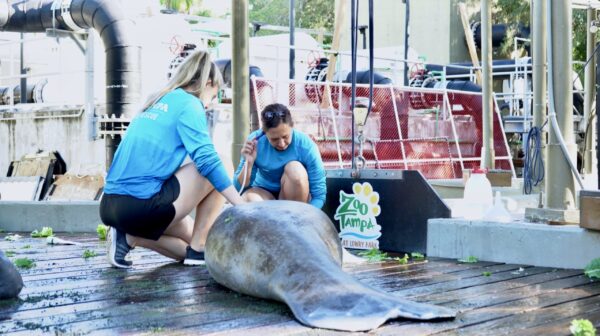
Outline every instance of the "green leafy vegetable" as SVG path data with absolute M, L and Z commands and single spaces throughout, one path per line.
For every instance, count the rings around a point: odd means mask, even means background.
M 103 224 L 98 224 L 96 231 L 100 240 L 106 240 L 109 228 L 109 227 Z
M 43 227 L 40 231 L 36 230 L 35 230 L 31 232 L 31 237 L 36 238 L 45 238 L 51 236 L 53 236 L 53 229 L 50 227 Z
M 458 262 L 463 263 L 477 263 L 479 261 L 477 257 L 473 256 L 468 256 L 467 258 L 459 259 L 458 258 Z
M 29 245 L 24 245 L 24 246 L 20 248 L 22 249 L 27 249 L 31 248 L 31 245 L 27 244 Z
M 571 322 L 570 329 L 572 335 L 577 336 L 595 336 L 596 334 L 596 330 L 593 325 L 589 320 L 585 319 L 576 319 Z
M 384 261 L 388 259 L 388 254 L 377 249 L 369 249 L 371 250 L 360 252 L 359 251 L 358 255 L 366 258 L 370 262 L 377 262 Z
M 13 251 L 6 251 L 5 254 L 7 257 L 13 257 L 15 254 L 15 252 Z
M 19 258 L 14 260 L 14 263 L 17 267 L 25 269 L 29 269 L 35 266 L 35 264 L 33 261 L 33 260 L 26 258 Z
M 416 261 L 420 261 L 425 259 L 425 257 L 422 253 L 416 252 L 412 252 L 411 255 L 411 259 L 415 260 Z
M 83 258 L 87 259 L 93 257 L 97 256 L 97 254 L 96 252 L 92 250 L 86 249 L 83 254 Z
M 409 254 L 404 254 L 404 256 L 402 258 L 398 257 L 393 258 L 394 261 L 398 262 L 398 263 L 403 265 L 408 263 L 409 256 L 407 255 Z
M 595 278 L 600 279 L 600 258 L 597 258 L 593 260 L 585 267 L 584 271 L 585 275 L 591 278 Z
M 492 273 L 488 271 L 484 271 L 482 274 L 482 275 L 487 277 L 491 276 Z

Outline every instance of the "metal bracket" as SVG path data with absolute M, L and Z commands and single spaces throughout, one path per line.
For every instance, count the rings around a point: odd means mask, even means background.
M 115 138 L 115 136 L 120 136 L 124 135 L 132 119 L 126 118 L 118 118 L 114 116 L 101 115 L 97 122 L 99 128 L 97 133 L 99 139 L 104 138 L 108 136 Z

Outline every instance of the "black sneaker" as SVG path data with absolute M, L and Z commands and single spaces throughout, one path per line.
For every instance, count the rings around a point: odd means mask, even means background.
M 203 265 L 205 264 L 204 256 L 204 252 L 200 252 L 196 251 L 189 246 L 187 246 L 186 251 L 186 256 L 183 262 L 184 265 L 192 266 Z
M 107 240 L 109 241 L 107 254 L 109 263 L 115 267 L 120 268 L 131 268 L 133 262 L 124 259 L 132 248 L 127 243 L 126 234 L 112 227 L 111 227 L 108 234 Z

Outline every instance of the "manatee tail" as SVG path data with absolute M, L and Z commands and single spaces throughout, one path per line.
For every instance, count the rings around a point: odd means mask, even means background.
M 320 282 L 315 290 L 299 291 L 287 291 L 281 295 L 298 320 L 307 326 L 347 331 L 365 331 L 375 329 L 390 319 L 401 318 L 420 320 L 451 319 L 457 315 L 456 311 L 444 307 L 410 301 L 397 297 L 392 294 L 379 291 L 365 285 L 345 273 L 343 277 L 339 275 L 335 277 L 335 281 L 325 283 Z

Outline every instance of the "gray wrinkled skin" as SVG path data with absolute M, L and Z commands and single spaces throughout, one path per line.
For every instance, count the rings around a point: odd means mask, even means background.
M 23 286 L 22 278 L 20 274 L 16 268 L 9 259 L 5 257 L 4 253 L 0 250 L 0 300 L 7 299 L 16 298 L 20 292 Z
M 362 331 L 375 329 L 389 319 L 399 317 L 422 320 L 454 318 L 457 312 L 442 307 L 408 301 L 365 285 L 344 272 L 341 267 L 342 250 L 335 227 L 323 212 L 308 204 L 288 201 L 266 201 L 232 207 L 224 211 L 217 219 L 208 236 L 206 247 L 206 265 L 213 278 L 219 283 L 231 289 L 248 295 L 281 301 L 288 305 L 297 319 L 306 326 L 349 331 Z

